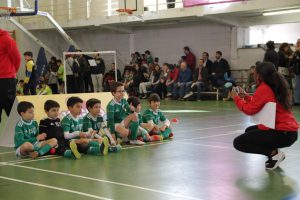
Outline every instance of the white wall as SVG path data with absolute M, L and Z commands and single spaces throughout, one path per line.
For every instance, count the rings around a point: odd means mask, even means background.
M 133 31 L 134 37 L 134 50 L 137 51 L 143 52 L 148 49 L 152 52 L 154 57 L 160 57 L 160 63 L 166 62 L 176 63 L 183 54 L 183 47 L 188 45 L 198 60 L 203 51 L 207 51 L 210 55 L 211 59 L 214 60 L 215 51 L 219 50 L 223 52 L 223 57 L 230 61 L 230 27 L 213 24 L 199 24 L 182 25 L 182 24 L 167 26 L 169 27 L 159 26 L 154 26 L 143 29 L 138 29 Z M 83 51 L 102 50 L 117 50 L 119 59 L 124 63 L 128 63 L 130 59 L 130 34 L 111 31 L 104 29 L 78 29 L 67 31 L 74 41 L 80 46 Z M 44 30 L 31 32 L 55 52 L 62 56 L 62 52 L 68 49 L 69 45 L 56 30 Z M 31 50 L 36 58 L 39 48 L 32 40 L 18 30 L 17 35 L 17 41 L 21 52 Z M 21 70 L 19 76 L 22 77 L 24 70 Z

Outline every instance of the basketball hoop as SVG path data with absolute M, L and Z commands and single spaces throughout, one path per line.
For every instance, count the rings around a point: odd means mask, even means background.
M 17 11 L 17 9 L 13 7 L 0 7 L 0 21 L 9 19 L 12 13 L 16 13 Z
M 130 17 L 133 13 L 133 10 L 124 8 L 125 9 L 119 9 L 115 10 L 119 13 L 120 22 L 127 22 L 128 17 L 130 14 Z

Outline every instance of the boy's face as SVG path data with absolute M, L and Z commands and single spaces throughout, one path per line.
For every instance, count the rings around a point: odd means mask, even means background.
M 49 111 L 45 111 L 48 117 L 53 119 L 57 119 L 59 115 L 59 107 L 55 108 L 51 108 Z
M 88 108 L 88 111 L 92 114 L 90 115 L 96 116 L 100 115 L 101 109 L 101 104 L 100 103 L 96 103 L 92 108 Z
M 124 86 L 119 86 L 116 91 L 116 92 L 113 93 L 113 95 L 116 99 L 120 100 L 120 99 L 124 98 L 125 94 L 125 91 Z
M 24 57 L 25 61 L 28 61 L 32 59 L 31 56 L 25 55 Z
M 150 103 L 150 107 L 153 111 L 157 111 L 155 110 L 159 109 L 160 105 L 160 102 L 158 101 L 151 101 Z
M 25 120 L 27 121 L 35 119 L 34 118 L 34 108 L 30 108 L 25 111 L 27 112 L 21 112 L 21 117 Z
M 70 112 L 74 117 L 75 115 L 75 117 L 80 115 L 82 110 L 82 103 L 79 102 L 75 104 L 71 107 L 72 106 L 68 107 L 68 108 Z

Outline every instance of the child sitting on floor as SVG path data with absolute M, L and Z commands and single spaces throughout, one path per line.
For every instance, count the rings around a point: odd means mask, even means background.
M 143 122 L 149 124 L 149 127 L 150 135 L 160 135 L 165 139 L 173 138 L 173 134 L 170 128 L 170 122 L 163 114 L 159 109 L 160 105 L 160 98 L 157 94 L 153 93 L 155 94 L 151 94 L 148 100 L 150 108 L 145 111 L 142 118 Z M 159 122 L 163 123 L 160 127 Z
M 56 154 L 66 157 L 71 158 L 75 158 L 79 159 L 81 156 L 77 149 L 77 145 L 74 141 L 68 142 L 64 137 L 64 132 L 62 127 L 61 126 L 59 116 L 59 111 L 60 105 L 55 101 L 51 100 L 47 100 L 44 105 L 44 109 L 46 114 L 47 114 L 47 118 L 41 120 L 39 126 L 39 131 L 47 134 L 46 140 L 49 139 L 55 138 L 57 141 L 58 145 L 55 151 Z
M 33 159 L 43 155 L 49 152 L 51 148 L 57 146 L 57 139 L 53 138 L 49 140 L 45 140 L 48 134 L 44 133 L 38 134 L 38 125 L 34 118 L 34 107 L 32 103 L 23 101 L 18 104 L 17 110 L 21 118 L 16 125 L 15 130 L 14 140 L 16 151 L 16 156 L 25 156 L 29 155 Z

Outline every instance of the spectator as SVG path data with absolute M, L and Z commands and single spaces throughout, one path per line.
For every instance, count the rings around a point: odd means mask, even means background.
M 58 94 L 58 68 L 57 63 L 56 65 L 52 65 L 50 69 L 50 71 L 48 79 L 48 84 L 52 91 L 52 94 Z
M 279 60 L 279 56 L 277 52 L 275 50 L 275 45 L 274 41 L 269 41 L 266 43 L 267 49 L 264 55 L 264 60 L 262 61 L 266 62 L 269 61 L 267 62 L 272 62 L 275 66 L 278 71 Z
M 209 78 L 214 86 L 216 87 L 220 87 L 224 85 L 225 83 L 225 73 L 228 72 L 228 76 L 230 77 L 230 70 L 228 62 L 223 58 L 222 57 L 222 53 L 221 51 L 217 51 L 216 54 L 216 61 L 213 63 L 212 68 L 211 74 Z
M 193 77 L 193 82 L 189 82 L 187 85 L 187 94 L 182 98 L 187 99 L 194 95 L 194 91 L 198 92 L 197 93 L 197 100 L 200 101 L 201 99 L 201 92 L 205 90 L 205 89 L 208 85 L 208 68 L 204 66 L 204 59 L 200 59 L 199 62 L 199 67 L 197 67 Z
M 170 64 L 169 67 L 169 72 L 168 77 L 166 83 L 167 90 L 168 94 L 167 92 L 167 97 L 172 97 L 174 96 L 175 98 L 175 93 L 172 93 L 175 91 L 173 90 L 174 86 L 178 83 L 177 82 L 179 75 L 179 69 L 174 65 Z
M 19 69 L 21 61 L 21 56 L 16 44 L 16 42 L 12 39 L 7 31 L 0 29 L 0 84 L 0 114 L 2 113 L 2 109 L 4 109 L 8 117 L 9 115 L 12 107 L 16 96 L 16 75 Z M 1 121 L 1 114 L 0 116 L 0 123 Z
M 102 92 L 103 90 L 103 78 L 105 71 L 105 64 L 103 59 L 101 58 L 99 53 L 94 56 L 95 63 L 96 61 L 96 66 L 92 66 L 90 67 L 91 73 L 92 84 L 93 83 L 94 92 Z
M 64 83 L 65 79 L 64 70 L 64 65 L 63 65 L 61 60 L 59 58 L 57 61 L 58 70 L 57 75 L 58 73 L 58 77 L 59 89 L 61 94 L 64 93 Z
M 203 52 L 202 54 L 202 58 L 204 62 L 203 65 L 208 70 L 208 74 L 211 75 L 212 71 L 212 67 L 213 63 L 209 58 L 209 54 L 207 52 Z
M 285 78 L 289 84 L 289 85 L 291 89 L 293 88 L 292 84 L 292 80 L 291 75 L 289 70 L 290 68 L 290 62 L 292 59 L 293 58 L 292 54 L 288 53 L 290 52 L 290 47 L 288 43 L 282 43 L 279 48 L 278 54 L 279 56 L 278 72 L 285 77 Z
M 139 88 L 140 98 L 147 98 L 149 94 L 148 93 L 147 89 L 152 89 L 159 84 L 159 81 L 161 70 L 159 65 L 155 65 L 154 71 L 153 69 L 150 75 L 150 77 L 148 82 L 144 82 L 140 83 Z
M 153 58 L 150 51 L 148 50 L 146 50 L 145 53 L 146 57 L 146 61 L 148 65 L 151 63 L 153 63 Z
M 256 89 L 256 85 L 254 75 L 255 67 L 257 66 L 251 66 L 249 72 L 247 82 L 246 92 L 249 93 L 254 93 Z
M 78 62 L 74 59 L 72 55 L 67 55 L 66 60 L 66 67 L 65 65 L 66 71 L 66 77 L 67 93 L 75 93 L 78 87 L 77 85 L 77 81 L 79 74 L 78 75 L 79 66 Z
M 103 80 L 104 78 L 104 86 L 103 84 L 104 88 L 104 91 L 108 92 L 109 90 L 110 92 L 110 87 L 112 83 L 116 81 L 116 77 L 115 79 L 116 73 L 116 68 L 115 63 L 111 63 L 111 70 L 109 71 L 105 74 Z M 119 83 L 122 79 L 121 73 L 119 69 L 117 69 L 117 80 Z
M 24 80 L 19 80 L 18 84 L 17 85 L 16 92 L 17 96 L 23 96 L 24 94 L 24 84 L 25 86 Z
M 183 98 L 186 93 L 187 89 L 187 85 L 192 81 L 192 74 L 191 70 L 187 67 L 187 63 L 186 62 L 182 62 L 180 66 L 180 69 L 178 81 L 173 87 L 173 95 L 174 93 L 173 99 L 177 99 L 179 95 L 179 99 L 181 100 L 185 100 Z M 178 90 L 179 88 L 179 92 Z
M 79 54 L 77 59 L 79 64 L 79 88 L 80 88 L 79 92 L 84 92 L 88 93 L 89 92 L 93 92 L 93 86 L 91 77 L 91 73 L 90 68 L 88 62 L 86 58 L 83 54 Z M 78 50 L 78 52 L 83 52 L 80 50 Z
M 186 57 L 185 62 L 186 60 L 187 65 L 191 70 L 193 72 L 196 66 L 196 58 L 194 54 L 190 51 L 189 47 L 185 46 L 187 47 L 184 47 L 184 53 Z
M 153 88 L 153 93 L 155 93 L 159 95 L 162 100 L 165 96 L 166 98 L 167 90 L 166 83 L 169 73 L 169 65 L 168 63 L 164 63 L 163 66 L 163 70 L 160 75 L 159 79 L 159 83 Z
M 294 99 L 295 106 L 296 105 L 300 105 L 300 39 L 298 39 L 296 44 L 295 51 L 293 57 L 292 63 L 294 72 L 296 76 L 295 79 Z

